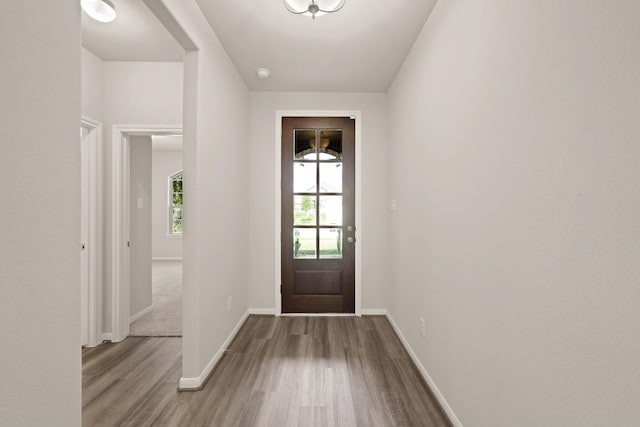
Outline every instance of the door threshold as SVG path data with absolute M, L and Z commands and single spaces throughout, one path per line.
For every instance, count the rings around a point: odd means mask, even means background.
M 356 313 L 281 313 L 281 317 L 356 317 Z

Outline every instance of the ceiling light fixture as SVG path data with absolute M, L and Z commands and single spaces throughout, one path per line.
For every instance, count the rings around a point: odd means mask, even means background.
M 113 3 L 109 0 L 81 0 L 81 6 L 84 11 L 92 18 L 97 21 L 105 23 L 111 22 L 115 19 L 117 15 Z
M 294 14 L 309 16 L 313 19 L 320 16 L 330 13 L 338 12 L 343 7 L 347 0 L 284 0 L 284 4 L 288 11 Z

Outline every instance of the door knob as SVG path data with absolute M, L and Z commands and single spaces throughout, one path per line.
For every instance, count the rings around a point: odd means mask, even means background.
M 348 237 L 347 240 L 348 243 L 354 243 L 355 241 L 356 240 L 352 237 Z

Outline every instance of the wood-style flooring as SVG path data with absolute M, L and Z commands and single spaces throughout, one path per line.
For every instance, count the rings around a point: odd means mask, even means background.
M 181 338 L 131 337 L 118 344 L 104 344 L 95 348 L 83 350 L 83 425 L 87 427 L 100 426 L 216 426 L 322 427 L 331 426 L 451 426 L 422 379 L 386 318 L 382 316 L 350 317 L 290 317 L 250 316 L 200 392 L 177 392 L 181 370 Z

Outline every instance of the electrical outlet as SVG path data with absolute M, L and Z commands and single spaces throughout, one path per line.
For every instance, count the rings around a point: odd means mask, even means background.
M 420 333 L 422 337 L 425 337 L 426 335 L 426 331 L 425 322 L 423 318 L 421 317 L 419 318 L 420 324 Z
M 229 313 L 231 311 L 232 303 L 232 296 L 229 296 L 228 298 L 228 302 L 227 307 Z

